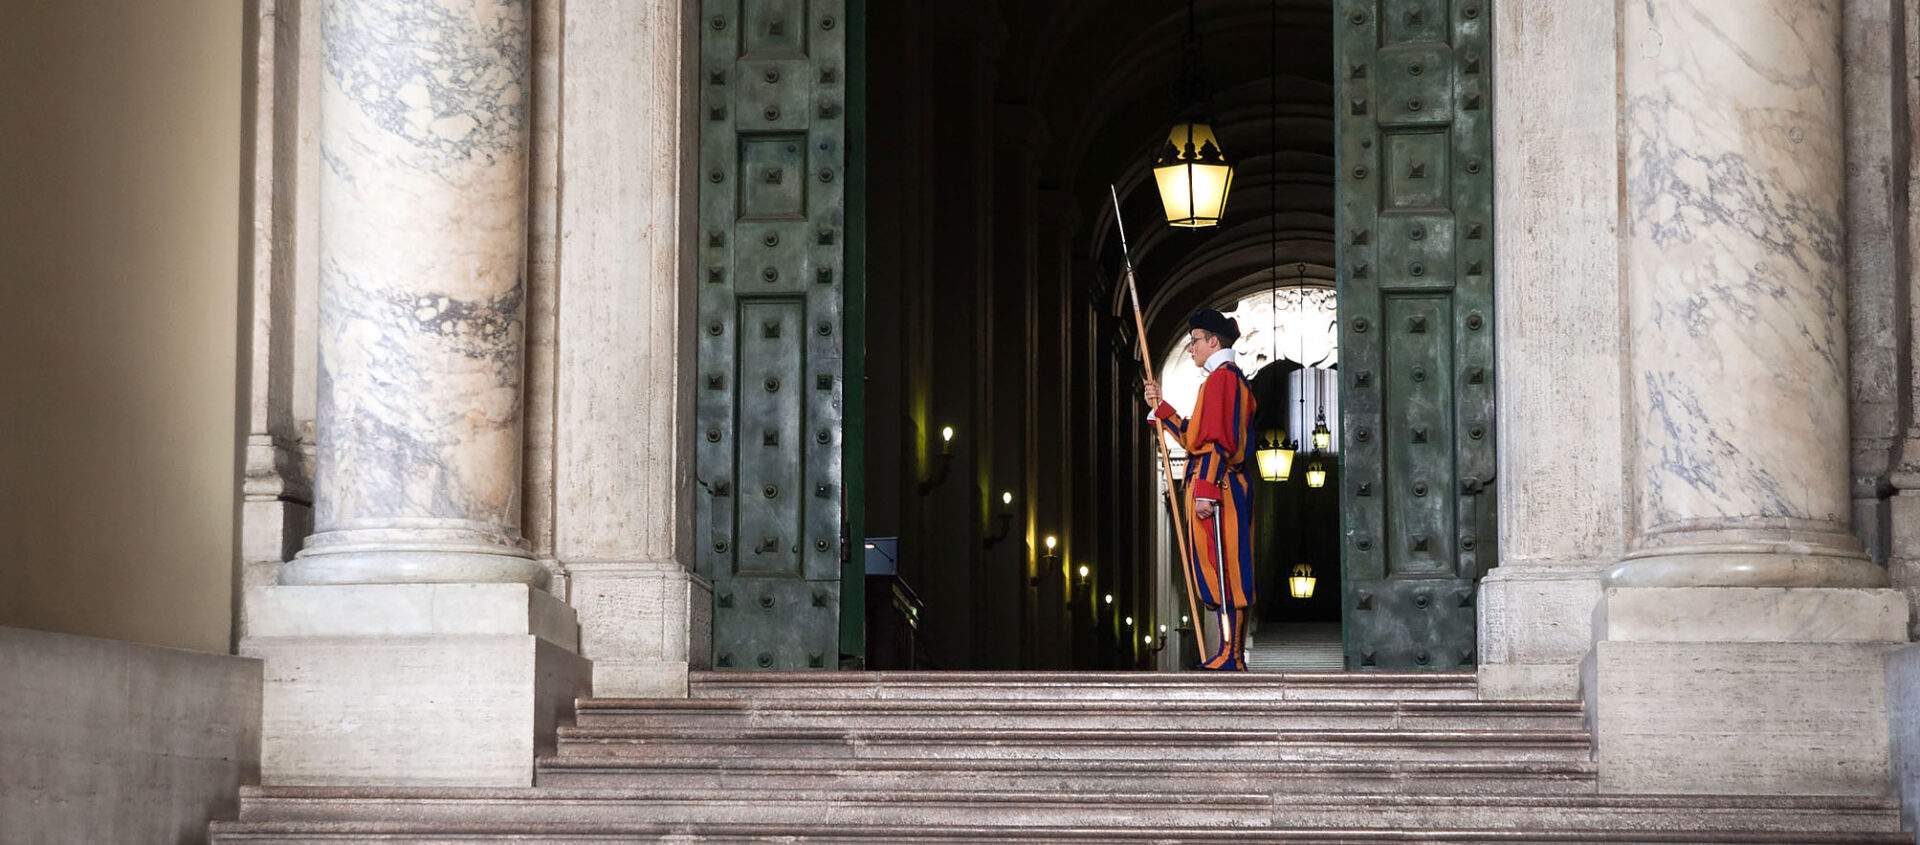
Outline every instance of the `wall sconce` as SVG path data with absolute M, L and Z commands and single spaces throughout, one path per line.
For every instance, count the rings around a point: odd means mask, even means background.
M 991 549 L 1008 536 L 1014 516 L 1011 507 L 1013 496 L 1012 492 L 1007 492 L 1002 495 L 1003 510 L 994 517 L 995 531 L 983 540 L 983 549 Z
M 1129 628 L 1133 627 L 1134 623 L 1134 619 L 1130 616 L 1126 616 L 1124 619 L 1124 625 Z
M 1087 565 L 1083 564 L 1078 567 L 1077 572 L 1076 587 L 1087 587 L 1090 570 Z
M 1042 558 L 1047 563 L 1046 570 L 1051 571 L 1057 563 L 1058 555 L 1056 550 L 1058 542 L 1056 537 L 1052 535 L 1047 535 L 1044 540 L 1046 551 Z M 1029 572 L 1028 586 L 1038 586 L 1041 580 L 1040 571 Z
M 1144 650 L 1150 653 L 1157 654 L 1164 650 L 1166 643 L 1166 639 L 1164 634 L 1157 638 L 1150 634 L 1143 636 L 1143 642 Z
M 1103 595 L 1103 603 L 1106 605 L 1111 606 L 1113 602 L 1113 597 L 1111 593 Z
M 942 452 L 935 457 L 933 476 L 921 481 L 919 487 L 919 493 L 923 496 L 946 481 L 950 473 L 953 457 L 951 450 L 951 442 L 955 432 L 952 426 L 944 426 L 942 430 Z

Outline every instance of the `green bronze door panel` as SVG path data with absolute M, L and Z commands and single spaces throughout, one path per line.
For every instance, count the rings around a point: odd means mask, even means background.
M 838 664 L 842 528 L 842 416 L 846 62 L 845 0 L 706 0 L 703 9 L 700 84 L 698 261 L 697 446 L 699 570 L 713 585 L 713 652 L 716 669 L 832 669 Z
M 1337 0 L 1335 5 L 1336 159 L 1344 446 L 1342 480 L 1345 647 L 1349 669 L 1460 670 L 1476 666 L 1475 591 L 1479 575 L 1495 561 L 1491 209 L 1492 197 L 1488 72 L 1490 0 Z

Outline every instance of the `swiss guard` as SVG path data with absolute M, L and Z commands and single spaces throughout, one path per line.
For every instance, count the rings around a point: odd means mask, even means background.
M 1250 382 L 1234 362 L 1233 344 L 1241 335 L 1236 323 L 1216 310 L 1204 309 L 1190 317 L 1189 356 L 1207 373 L 1190 416 L 1184 418 L 1161 398 L 1159 385 L 1149 380 L 1144 386 L 1145 401 L 1154 408 L 1154 417 L 1175 436 L 1187 454 L 1184 513 L 1188 526 L 1185 558 L 1199 602 L 1218 617 L 1219 643 L 1213 654 L 1200 664 L 1201 669 L 1244 671 L 1247 624 L 1255 598 L 1255 586 L 1250 488 L 1244 465 L 1250 450 L 1255 400 Z

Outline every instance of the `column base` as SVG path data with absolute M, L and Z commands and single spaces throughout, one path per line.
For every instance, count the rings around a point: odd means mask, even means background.
M 281 569 L 280 583 L 287 585 L 414 584 L 470 584 L 493 583 L 524 584 L 545 590 L 551 575 L 516 542 L 486 531 L 460 527 L 409 526 L 322 532 L 309 537 L 307 547 Z
M 1501 567 L 1494 569 L 1480 583 L 1478 595 L 1478 686 L 1481 699 L 1568 700 L 1579 698 L 1579 665 L 1592 644 L 1591 617 L 1601 592 L 1596 568 L 1533 569 Z
M 532 786 L 535 754 L 551 748 L 557 724 L 571 712 L 574 698 L 591 694 L 591 664 L 576 653 L 577 631 L 572 609 L 546 593 L 518 584 L 412 584 L 265 587 L 252 600 L 258 612 L 241 654 L 264 659 L 262 782 L 269 785 Z
M 582 653 L 593 662 L 594 690 L 601 696 L 662 697 L 687 697 L 689 670 L 710 668 L 712 621 L 711 585 L 673 561 L 567 561 L 571 603 L 580 616 Z
M 1826 588 L 1704 588 L 1608 588 L 1594 614 L 1594 646 L 1582 666 L 1582 692 L 1594 734 L 1601 792 L 1886 795 L 1889 765 L 1886 659 L 1905 640 L 1906 598 L 1893 590 Z
M 1603 581 L 1607 587 L 1638 588 L 1673 587 L 1796 587 L 1819 588 L 1879 588 L 1888 586 L 1887 570 L 1873 563 L 1859 548 L 1821 542 L 1725 542 L 1655 547 L 1632 552 L 1605 573 Z

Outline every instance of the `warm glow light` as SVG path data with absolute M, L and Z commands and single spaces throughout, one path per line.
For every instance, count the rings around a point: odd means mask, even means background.
M 1294 453 L 1285 441 L 1284 432 L 1275 431 L 1263 434 L 1263 446 L 1256 451 L 1256 461 L 1262 479 L 1272 482 L 1283 482 L 1289 480 Z
M 1306 473 L 1307 486 L 1311 488 L 1321 488 L 1325 486 L 1326 478 L 1326 471 L 1322 462 L 1317 458 L 1309 463 Z
M 1057 547 L 1057 538 L 1052 535 L 1045 536 L 1045 545 L 1048 551 L 1051 552 Z
M 877 549 L 876 544 L 868 543 L 864 545 L 866 549 Z
M 1190 616 L 1183 614 L 1181 617 L 1181 622 L 1183 625 L 1190 623 Z
M 1299 564 L 1293 568 L 1292 575 L 1288 580 L 1292 597 L 1298 599 L 1312 598 L 1317 580 L 1312 573 L 1312 568 L 1306 564 Z
M 1216 226 L 1222 218 L 1234 170 L 1226 160 L 1210 125 L 1191 121 L 1175 125 L 1155 162 L 1154 173 L 1169 225 L 1188 228 Z
M 1317 421 L 1312 433 L 1312 442 L 1315 449 L 1324 450 L 1330 448 L 1331 440 L 1331 433 L 1323 418 Z
M 1013 499 L 1013 494 L 1010 492 L 1005 492 L 1002 497 L 1003 505 L 1010 505 Z
M 1089 567 L 1085 565 L 1078 566 L 1078 574 L 1081 579 L 1085 579 L 1089 574 Z
M 1153 642 L 1153 635 L 1145 635 L 1143 638 L 1143 643 L 1150 647 Z
M 1133 617 L 1129 616 L 1124 618 L 1124 624 L 1129 627 L 1132 627 L 1134 623 Z
M 1166 634 L 1168 629 L 1166 625 L 1163 624 L 1158 626 L 1159 631 L 1162 635 Z
M 942 434 L 943 442 L 948 442 L 950 443 L 954 435 L 954 428 L 950 426 L 945 426 L 942 430 Z
M 1113 597 L 1110 593 L 1103 596 L 1103 600 L 1105 604 L 1111 605 L 1113 601 Z

